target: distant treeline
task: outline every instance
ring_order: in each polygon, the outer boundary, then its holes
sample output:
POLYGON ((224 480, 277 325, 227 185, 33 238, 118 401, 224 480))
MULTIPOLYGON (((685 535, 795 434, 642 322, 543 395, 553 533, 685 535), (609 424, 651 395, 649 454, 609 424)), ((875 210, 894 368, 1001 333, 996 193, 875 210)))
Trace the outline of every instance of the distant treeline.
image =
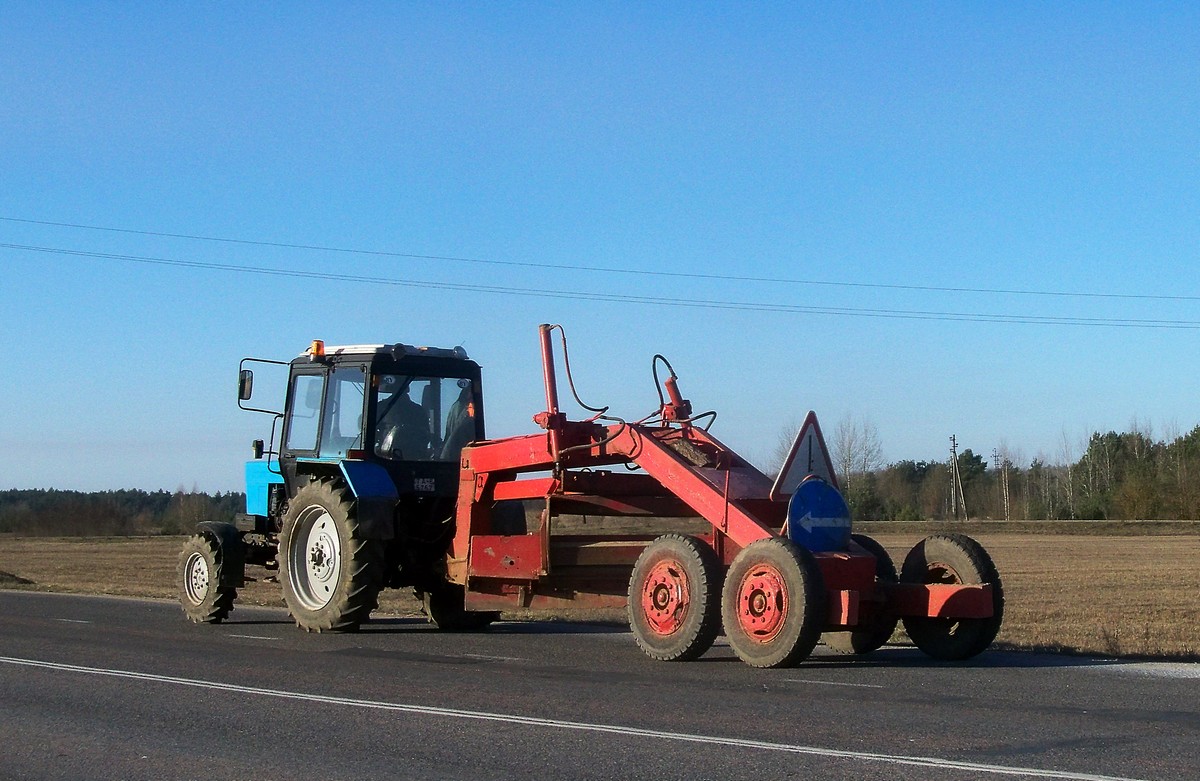
POLYGON ((1004 519, 1007 492, 1008 518, 1026 520, 1089 520, 1200 519, 1200 425, 1188 433, 1157 440, 1144 431, 1093 433, 1086 442, 1064 443, 1062 455, 1052 461, 1042 456, 1023 463, 1021 457, 997 452, 990 463, 968 448, 958 454, 958 470, 962 485, 961 500, 952 497, 951 462, 902 461, 868 471, 854 471, 838 475, 856 520, 939 520, 962 516, 962 498, 971 519, 1004 519))
POLYGON ((32 490, 14 489, 0 492, 0 533, 12 533, 24 536, 118 536, 189 533, 199 520, 231 520, 234 514, 245 510, 245 495, 237 492, 209 494, 200 492, 124 490, 93 492, 36 489, 32 490))

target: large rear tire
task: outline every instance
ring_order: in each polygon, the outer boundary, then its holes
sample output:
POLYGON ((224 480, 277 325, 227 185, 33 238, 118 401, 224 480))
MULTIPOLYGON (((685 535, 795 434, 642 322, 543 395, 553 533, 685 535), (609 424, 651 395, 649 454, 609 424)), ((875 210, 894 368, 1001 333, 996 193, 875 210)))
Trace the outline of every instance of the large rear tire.
POLYGON ((905 558, 900 577, 901 583, 942 584, 992 584, 993 615, 987 618, 951 619, 920 617, 905 617, 903 621, 906 632, 917 647, 928 655, 938 660, 955 661, 971 658, 986 649, 996 637, 1003 619, 1004 599, 1000 577, 990 557, 980 544, 966 535, 949 534, 928 536, 916 545, 905 558))
POLYGON ((720 628, 720 600, 721 566, 713 549, 697 538, 679 534, 669 534, 657 538, 644 549, 634 564, 628 588, 628 611, 630 628, 640 648, 651 658, 662 661, 685 661, 699 658, 713 645, 720 628))
POLYGON ((187 618, 195 623, 221 623, 232 610, 237 593, 235 588, 221 586, 223 558, 219 544, 214 537, 204 534, 194 534, 185 542, 179 556, 177 568, 177 581, 181 605, 187 618))
POLYGON ((797 664, 810 654, 818 641, 827 619, 826 591, 818 565, 809 551, 785 538, 772 538, 752 543, 738 553, 726 574, 722 599, 722 614, 726 637, 738 657, 751 666, 763 668, 788 667, 797 664))
MULTIPOLYGON (((892 637, 899 619, 886 610, 884 605, 871 602, 870 611, 856 629, 848 632, 829 632, 821 638, 830 649, 842 654, 864 655, 879 649, 892 637)), ((894 564, 886 549, 871 537, 859 534, 852 534, 850 539, 875 557, 876 587, 898 583, 898 575, 894 564)))
POLYGON ((286 604, 297 625, 308 631, 355 631, 375 607, 382 582, 384 554, 382 542, 362 538, 352 499, 330 481, 320 481, 304 486, 291 501, 283 520, 279 546, 280 579, 286 604))
POLYGON ((430 621, 436 625, 439 630, 451 632, 460 632, 481 631, 500 618, 500 613, 495 611, 469 611, 464 608, 465 594, 464 587, 456 583, 446 582, 437 585, 422 595, 423 609, 430 621))

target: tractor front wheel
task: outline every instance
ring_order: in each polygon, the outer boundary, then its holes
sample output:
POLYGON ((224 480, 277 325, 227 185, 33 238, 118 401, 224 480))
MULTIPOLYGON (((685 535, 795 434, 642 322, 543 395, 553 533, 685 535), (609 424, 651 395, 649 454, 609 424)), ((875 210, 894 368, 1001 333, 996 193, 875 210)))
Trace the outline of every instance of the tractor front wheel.
POLYGON ((298 626, 308 631, 355 631, 376 605, 382 582, 384 553, 381 541, 362 539, 351 499, 330 481, 318 481, 301 488, 291 501, 284 517, 279 545, 280 578, 287 606, 298 626))
POLYGON ((989 646, 999 631, 1003 617, 1004 599, 1000 577, 990 557, 980 544, 966 535, 949 534, 928 536, 913 548, 905 559, 900 576, 901 583, 937 584, 988 584, 992 585, 993 615, 987 618, 957 619, 921 617, 904 617, 903 622, 906 632, 917 647, 933 658, 949 661, 964 660, 979 654, 989 646))
POLYGON ((712 646, 720 627, 720 596, 721 568, 715 552, 705 543, 694 537, 678 534, 669 534, 657 538, 644 549, 634 564, 628 591, 628 611, 630 628, 639 646, 649 657, 663 661, 684 661, 698 658, 712 646))
POLYGON ((785 538, 771 538, 752 543, 737 554, 726 574, 722 599, 722 614, 726 637, 738 657, 751 666, 763 668, 787 667, 797 664, 810 654, 818 641, 827 619, 827 605, 823 579, 815 560, 810 552, 785 538))
POLYGON ((214 537, 204 534, 194 534, 186 541, 179 556, 177 570, 181 606, 189 620, 196 623, 219 623, 226 618, 233 608, 237 593, 235 588, 221 586, 223 557, 219 544, 214 537))

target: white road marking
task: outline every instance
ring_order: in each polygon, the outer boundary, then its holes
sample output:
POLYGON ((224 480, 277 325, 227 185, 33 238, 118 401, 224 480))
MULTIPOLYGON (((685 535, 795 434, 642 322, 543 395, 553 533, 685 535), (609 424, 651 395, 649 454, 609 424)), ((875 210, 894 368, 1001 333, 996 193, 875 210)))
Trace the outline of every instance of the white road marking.
POLYGON ((465 654, 461 654, 462 657, 474 659, 494 661, 514 661, 519 662, 528 661, 527 659, 515 657, 488 655, 467 653, 465 654))
POLYGON ((67 619, 62 618, 58 618, 53 620, 64 623, 85 624, 92 624, 93 622, 89 620, 67 619))
POLYGON ((624 726, 559 720, 546 718, 327 696, 112 669, 98 668, 0 656, 2 664, 183 686, 242 694, 350 707, 567 730, 612 734, 631 737, 762 750, 856 761, 919 767, 960 770, 982 774, 1055 779, 1067 781, 1141 781, 1130 778, 1023 767, 1006 766, 929 757, 881 754, 726 737, 673 732, 624 726))
POLYGON ((1143 662, 1135 663, 1120 663, 1102 666, 1095 668, 1109 673, 1161 678, 1180 679, 1200 679, 1200 663, 1143 662))
POLYGON ((227 637, 247 639, 269 641, 273 641, 279 639, 275 637, 250 635, 246 634, 229 634, 227 637))
POLYGON ((887 687, 882 685, 854 683, 826 681, 811 679, 784 679, 785 682, 846 687, 878 689, 883 689, 887 687))

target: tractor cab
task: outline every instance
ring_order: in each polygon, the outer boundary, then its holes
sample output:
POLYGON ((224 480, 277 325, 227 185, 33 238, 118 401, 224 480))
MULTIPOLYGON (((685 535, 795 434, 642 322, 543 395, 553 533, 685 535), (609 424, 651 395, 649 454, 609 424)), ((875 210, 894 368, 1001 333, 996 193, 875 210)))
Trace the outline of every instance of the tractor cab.
POLYGON ((241 363, 238 394, 240 408, 273 415, 269 446, 256 439, 246 470, 246 511, 231 522, 202 521, 181 552, 179 570, 182 605, 191 621, 216 623, 229 614, 247 563, 278 570, 288 608, 301 626, 317 631, 354 629, 369 616, 381 588, 413 587, 439 625, 475 626, 494 619, 493 613, 466 613, 462 588, 446 581, 444 558, 453 538, 461 452, 468 443, 484 439, 481 370, 460 347, 445 349, 394 344, 328 347, 320 340, 291 362, 246 358, 241 363), (254 405, 254 366, 268 365, 287 377, 283 411, 254 405))
MULTIPOLYGON (((484 438, 480 369, 460 346, 452 349, 391 345, 326 346, 318 340, 304 353, 288 363, 288 381, 278 450, 272 433, 271 447, 264 449, 256 442, 255 457, 247 466, 248 513, 265 517, 309 482, 330 478, 346 484, 357 498, 387 497, 393 500, 407 496, 452 499, 457 491, 459 454, 464 444, 484 438)), ((252 393, 253 376, 243 361, 239 394, 244 409, 252 393)), ((284 363, 247 359, 259 363, 284 363)))

